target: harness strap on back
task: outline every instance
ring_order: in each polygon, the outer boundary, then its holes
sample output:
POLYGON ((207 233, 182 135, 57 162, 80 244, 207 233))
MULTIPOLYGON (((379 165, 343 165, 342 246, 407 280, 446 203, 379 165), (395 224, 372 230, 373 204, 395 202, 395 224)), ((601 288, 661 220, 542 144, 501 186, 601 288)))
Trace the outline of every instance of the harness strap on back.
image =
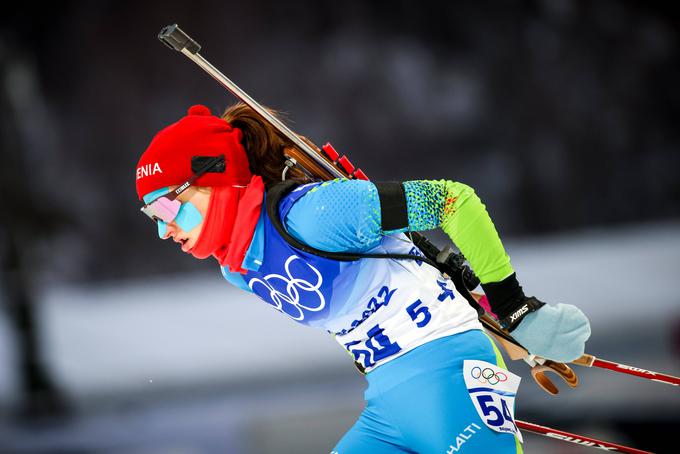
MULTIPOLYGON (((287 231, 280 218, 278 211, 278 205, 281 199, 297 187, 299 183, 293 180, 287 180, 276 184, 267 190, 266 197, 266 208, 270 221, 280 235, 292 246, 307 253, 340 261, 354 261, 364 258, 386 258, 415 260, 427 263, 435 268, 439 269, 436 262, 424 256, 408 254, 367 254, 323 251, 312 247, 298 240, 287 231)), ((394 185, 402 185, 398 183, 377 183, 382 185, 388 206, 387 210, 393 214, 387 214, 390 227, 404 223, 404 219, 396 215, 400 202, 398 192, 394 185)), ((402 188, 401 192, 403 212, 406 217, 406 200, 402 188)), ((409 222, 406 218, 406 227, 409 222)), ((383 222, 383 230, 385 225, 383 222)))

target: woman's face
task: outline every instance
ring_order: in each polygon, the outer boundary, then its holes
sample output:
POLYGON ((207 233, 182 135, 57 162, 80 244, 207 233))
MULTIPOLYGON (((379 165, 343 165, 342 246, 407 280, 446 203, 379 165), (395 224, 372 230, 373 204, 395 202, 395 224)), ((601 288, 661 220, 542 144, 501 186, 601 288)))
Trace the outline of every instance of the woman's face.
MULTIPOLYGON (((194 207, 185 207, 197 210, 200 215, 200 222, 196 221, 191 223, 191 229, 187 232, 180 226, 184 223, 176 219, 166 225, 165 233, 160 237, 163 239, 171 238, 180 245, 183 252, 189 253, 196 243, 201 232, 205 219, 208 208, 211 192, 211 188, 207 187, 197 187, 191 186, 179 195, 177 198, 182 204, 187 203, 191 203, 194 207)), ((169 187, 171 191, 179 187, 176 185, 169 187)))

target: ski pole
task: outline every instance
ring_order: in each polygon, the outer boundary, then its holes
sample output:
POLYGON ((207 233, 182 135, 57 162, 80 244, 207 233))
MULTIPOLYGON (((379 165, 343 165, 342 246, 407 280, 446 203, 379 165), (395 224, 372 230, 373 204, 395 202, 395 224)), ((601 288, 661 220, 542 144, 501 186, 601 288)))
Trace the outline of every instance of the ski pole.
POLYGON ((611 370, 620 373, 632 375, 663 383, 669 384, 675 386, 680 386, 680 378, 670 375, 643 369, 597 358, 593 355, 585 354, 571 363, 587 367, 596 367, 611 370))
MULTIPOLYGON (((585 354, 570 363, 586 367, 594 367, 611 370, 620 373, 636 376, 650 380, 668 384, 675 386, 680 386, 680 377, 670 375, 610 361, 598 358, 590 354, 585 354)), ((489 316, 487 312, 480 320, 488 331, 495 336, 501 345, 505 348, 511 359, 530 359, 539 364, 543 364, 543 359, 529 354, 512 336, 501 328, 493 317, 489 316)), ((485 296, 481 294, 471 292, 473 297, 484 306, 489 304, 484 302, 485 296)), ((567 376, 558 368, 551 367, 552 371, 566 380, 567 376)), ((554 394, 556 393, 549 391, 540 383, 538 384, 548 391, 554 394)), ((552 362, 552 364, 562 364, 552 362)))
POLYGON ((651 452, 637 449, 605 441, 547 427, 523 421, 517 420, 515 422, 518 428, 526 431, 556 439, 585 446, 608 451, 635 454, 652 454, 651 452))

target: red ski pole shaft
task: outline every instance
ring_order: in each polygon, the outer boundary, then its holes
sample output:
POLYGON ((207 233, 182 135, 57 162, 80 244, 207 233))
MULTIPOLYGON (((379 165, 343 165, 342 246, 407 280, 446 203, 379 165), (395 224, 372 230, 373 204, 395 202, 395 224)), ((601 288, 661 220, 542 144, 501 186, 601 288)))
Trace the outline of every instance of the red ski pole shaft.
POLYGON ((596 367, 611 370, 617 372, 636 376, 663 383, 670 384, 674 386, 680 386, 680 378, 670 375, 643 369, 597 358, 587 354, 572 362, 576 364, 588 367, 596 367))
POLYGON ((642 369, 596 358, 593 363, 593 367, 598 367, 645 378, 658 382, 670 384, 676 386, 680 386, 680 378, 678 377, 642 369))
POLYGON ((523 421, 515 420, 516 424, 519 429, 546 436, 552 438, 585 446, 612 452, 618 452, 636 454, 652 454, 652 452, 640 450, 609 442, 593 438, 575 434, 535 424, 523 421))

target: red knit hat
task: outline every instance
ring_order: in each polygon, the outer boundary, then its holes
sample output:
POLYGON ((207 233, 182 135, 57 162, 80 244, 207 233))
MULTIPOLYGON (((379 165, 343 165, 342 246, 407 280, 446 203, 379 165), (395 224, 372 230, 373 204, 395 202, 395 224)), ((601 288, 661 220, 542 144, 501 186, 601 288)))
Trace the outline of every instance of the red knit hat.
POLYGON ((233 127, 226 121, 212 115, 209 109, 202 105, 194 105, 188 109, 188 115, 177 122, 161 130, 154 138, 139 160, 136 171, 136 188, 139 199, 142 200, 144 195, 166 186, 178 185, 189 179, 192 174, 192 158, 196 156, 209 157, 225 155, 226 171, 221 173, 209 172, 198 178, 194 184, 198 186, 208 186, 247 185, 251 178, 247 156, 241 142, 243 135, 241 130, 233 127))

